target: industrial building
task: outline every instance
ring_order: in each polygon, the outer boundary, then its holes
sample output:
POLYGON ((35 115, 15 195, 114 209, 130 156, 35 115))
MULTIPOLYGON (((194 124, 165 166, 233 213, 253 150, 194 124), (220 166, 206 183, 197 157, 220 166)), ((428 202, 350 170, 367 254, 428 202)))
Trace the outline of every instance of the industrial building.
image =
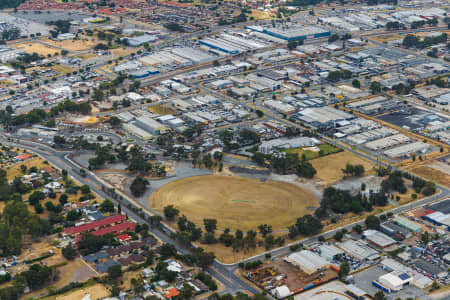
POLYGON ((404 228, 409 231, 416 233, 423 231, 423 228, 418 224, 403 217, 398 216, 393 219, 393 221, 394 223, 403 228, 404 228))
POLYGON ((163 134, 167 131, 167 127, 153 119, 148 116, 144 115, 136 119, 136 126, 144 130, 149 132, 154 135, 158 135, 163 134))
POLYGON ((264 102, 264 106, 265 106, 271 109, 271 110, 275 110, 277 112, 288 115, 296 112, 296 111, 295 107, 289 104, 284 103, 278 100, 269 100, 264 102))
POLYGON ((151 140, 153 137, 153 135, 147 131, 142 129, 134 124, 136 123, 134 122, 129 122, 131 123, 123 124, 122 126, 124 130, 146 141, 151 140))
POLYGON ((128 44, 131 46, 136 47, 141 46, 147 43, 151 43, 157 41, 158 39, 158 38, 152 35, 149 35, 145 34, 140 36, 129 38, 128 39, 128 44))
POLYGON ((422 216, 422 219, 426 220, 436 225, 441 226, 445 226, 449 231, 450 225, 450 216, 449 214, 445 214, 439 211, 435 212, 433 212, 429 214, 422 216))
POLYGON ((366 143, 364 146, 369 149, 374 150, 380 150, 407 143, 411 141, 409 137, 399 133, 394 135, 379 139, 366 143))
POLYGON ((299 268, 303 271, 308 274, 312 274, 325 268, 328 268, 330 264, 325 259, 318 255, 308 250, 301 250, 303 251, 296 252, 291 254, 283 259, 287 262, 299 268))
POLYGON ((432 147, 429 144, 417 141, 412 143, 406 144, 393 148, 384 151, 384 154, 395 158, 404 158, 414 154, 419 153, 423 154, 428 152, 432 147))
POLYGON ((303 110, 298 113, 297 118, 298 119, 315 127, 335 127, 335 123, 339 121, 355 119, 355 116, 346 112, 327 106, 323 106, 325 107, 307 108, 303 110))
POLYGON ((264 154, 270 154, 276 151, 280 151, 284 149, 287 149, 303 147, 311 147, 315 146, 321 142, 316 139, 307 137, 295 137, 297 138, 289 139, 285 138, 275 139, 264 141, 259 145, 258 151, 264 154))
POLYGON ((388 289, 392 291, 400 291, 405 285, 409 285, 412 282, 413 278, 408 274, 403 272, 393 272, 386 274, 379 277, 378 280, 379 283, 388 289))
POLYGON ((339 249, 340 248, 350 255, 358 259, 363 260, 367 259, 371 260, 375 260, 379 258, 380 258, 380 256, 377 251, 371 248, 362 242, 361 241, 347 240, 343 242, 338 244, 339 249))
POLYGON ((263 27, 263 33, 267 34, 274 37, 284 40, 290 41, 295 40, 301 40, 317 38, 327 37, 331 35, 331 31, 325 28, 317 26, 304 26, 296 24, 289 24, 285 25, 281 25, 276 27, 263 27))
POLYGON ((5 63, 16 59, 21 56, 25 54, 26 52, 22 50, 10 48, 5 46, 1 46, 0 44, 0 62, 5 63))
POLYGON ((364 230, 363 235, 369 243, 381 249, 383 249, 391 246, 397 243, 396 242, 396 241, 390 237, 376 230, 364 230))
POLYGON ((343 254, 343 251, 332 245, 324 244, 323 244, 318 247, 320 251, 320 255, 329 261, 332 261, 343 254))

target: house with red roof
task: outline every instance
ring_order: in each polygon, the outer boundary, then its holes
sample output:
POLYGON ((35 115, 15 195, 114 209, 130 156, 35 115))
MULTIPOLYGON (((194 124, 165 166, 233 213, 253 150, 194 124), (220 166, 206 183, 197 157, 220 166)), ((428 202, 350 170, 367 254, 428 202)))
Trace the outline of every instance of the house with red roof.
POLYGON ((116 215, 114 216, 108 217, 103 219, 90 222, 82 225, 71 227, 66 228, 63 230, 63 234, 66 235, 75 235, 73 236, 79 235, 85 232, 89 232, 96 231, 112 226, 120 224, 124 222, 127 216, 123 215, 116 215))

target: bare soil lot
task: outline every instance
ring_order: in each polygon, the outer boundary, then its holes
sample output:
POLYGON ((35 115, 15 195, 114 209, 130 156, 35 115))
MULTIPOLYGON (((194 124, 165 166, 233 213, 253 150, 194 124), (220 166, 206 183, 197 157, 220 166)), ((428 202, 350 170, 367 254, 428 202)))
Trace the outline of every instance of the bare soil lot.
POLYGON ((373 170, 374 164, 369 161, 347 151, 341 152, 315 159, 309 161, 317 171, 315 178, 319 179, 327 186, 335 183, 341 180, 343 177, 342 169, 345 168, 346 164, 349 163, 354 165, 356 164, 360 164, 364 166, 365 172, 366 174, 371 172, 373 170))
POLYGON ((13 45, 12 46, 13 48, 22 50, 29 54, 38 53, 36 54, 42 55, 46 57, 50 54, 52 57, 56 53, 60 54, 61 52, 60 50, 56 48, 50 47, 46 45, 34 42, 24 42, 26 43, 21 43, 13 45))
POLYGON ((438 184, 448 187, 450 186, 450 167, 443 162, 438 161, 434 161, 427 165, 422 165, 416 168, 412 168, 411 171, 416 174, 427 179, 432 181, 438 184))
POLYGON ((268 181, 264 182, 255 179, 227 176, 208 175, 191 177, 172 182, 164 186, 151 195, 148 200, 149 206, 162 213, 164 207, 171 204, 178 208, 181 214, 186 215, 188 219, 203 227, 203 218, 213 218, 218 220, 218 228, 225 228, 247 230, 255 230, 259 224, 271 224, 274 230, 283 229, 295 223, 296 219, 310 212, 307 207, 315 207, 319 204, 314 194, 290 183, 275 181, 268 181))
POLYGON ((55 41, 51 40, 47 39, 49 40, 42 40, 46 43, 60 47, 70 51, 82 51, 91 49, 98 44, 98 42, 94 40, 73 40, 55 41))

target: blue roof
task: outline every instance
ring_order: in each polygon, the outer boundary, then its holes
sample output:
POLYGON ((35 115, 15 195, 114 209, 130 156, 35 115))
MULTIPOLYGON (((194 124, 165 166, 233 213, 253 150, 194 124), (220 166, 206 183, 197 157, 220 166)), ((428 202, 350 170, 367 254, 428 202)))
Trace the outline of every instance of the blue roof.
POLYGON ((405 273, 402 273, 398 275, 399 278, 403 280, 406 280, 410 278, 410 276, 409 275, 405 273))

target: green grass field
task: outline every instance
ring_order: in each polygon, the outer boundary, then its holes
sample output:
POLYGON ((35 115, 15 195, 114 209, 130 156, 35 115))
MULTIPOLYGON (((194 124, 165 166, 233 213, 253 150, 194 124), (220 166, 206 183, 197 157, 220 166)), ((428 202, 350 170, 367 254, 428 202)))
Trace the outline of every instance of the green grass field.
POLYGON ((341 149, 333 146, 329 144, 323 144, 316 146, 318 147, 320 151, 315 152, 310 150, 304 150, 304 148, 305 147, 288 149, 287 149, 283 151, 290 154, 297 154, 301 159, 302 155, 304 155, 306 160, 311 160, 316 158, 325 156, 331 154, 336 153, 341 151, 341 149))

